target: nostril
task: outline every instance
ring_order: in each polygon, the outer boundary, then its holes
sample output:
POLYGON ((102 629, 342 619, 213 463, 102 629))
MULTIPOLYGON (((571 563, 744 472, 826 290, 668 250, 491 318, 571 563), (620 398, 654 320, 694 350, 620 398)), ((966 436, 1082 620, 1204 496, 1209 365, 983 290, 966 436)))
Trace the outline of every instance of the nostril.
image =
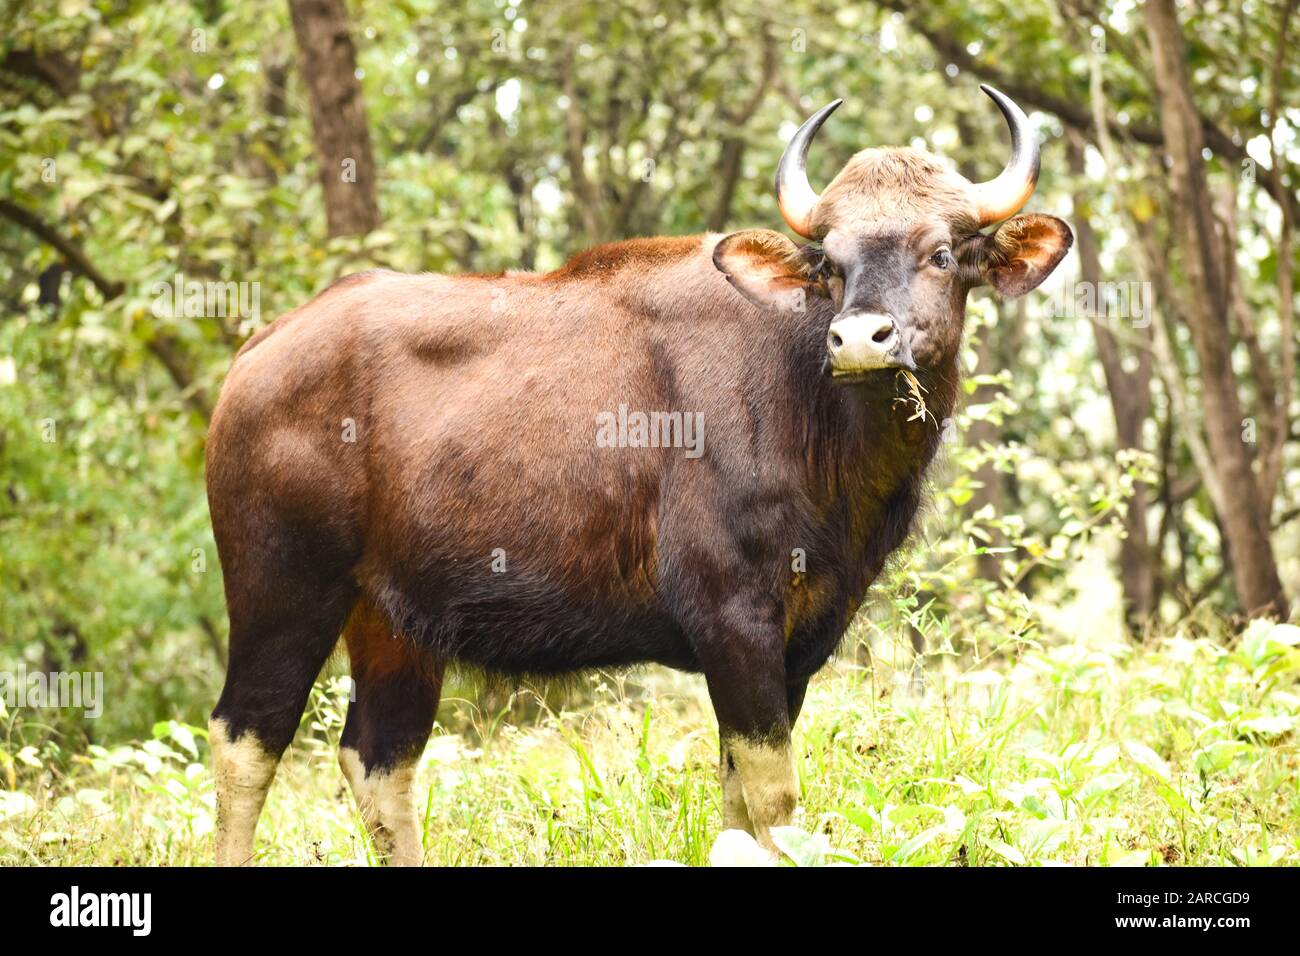
POLYGON ((833 331, 830 332, 828 341, 831 347, 837 349, 843 345, 843 341, 840 335, 833 331))
POLYGON ((892 335, 894 331, 893 323, 884 325, 878 329, 872 338, 878 344, 882 344, 888 340, 892 335))

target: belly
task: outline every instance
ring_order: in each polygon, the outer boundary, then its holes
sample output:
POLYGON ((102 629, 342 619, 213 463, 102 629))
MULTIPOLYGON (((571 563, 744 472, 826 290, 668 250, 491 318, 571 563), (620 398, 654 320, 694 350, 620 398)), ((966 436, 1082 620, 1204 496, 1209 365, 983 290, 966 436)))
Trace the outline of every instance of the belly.
POLYGON ((448 562, 403 575, 394 571, 362 582, 369 598, 386 613, 395 631, 442 658, 509 675, 554 675, 594 668, 658 663, 684 670, 699 669, 687 639, 673 621, 653 601, 619 599, 607 589, 589 588, 577 593, 553 575, 511 566, 507 555, 495 569, 469 568, 462 562, 448 562))

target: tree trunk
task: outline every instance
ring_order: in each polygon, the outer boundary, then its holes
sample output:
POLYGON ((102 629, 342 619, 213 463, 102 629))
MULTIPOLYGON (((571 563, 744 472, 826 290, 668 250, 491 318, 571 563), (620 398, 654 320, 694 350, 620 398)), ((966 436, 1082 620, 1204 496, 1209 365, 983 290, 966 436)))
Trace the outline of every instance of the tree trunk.
POLYGON ((1147 0, 1144 14, 1153 55, 1165 146, 1170 162, 1170 188, 1176 208, 1177 231, 1181 238, 1183 266, 1189 288, 1187 313, 1202 380, 1203 409, 1214 466, 1226 491, 1220 516, 1231 559, 1237 596, 1245 612, 1287 615, 1287 600, 1282 589, 1247 444, 1242 439, 1242 409, 1230 360, 1231 340, 1227 318, 1229 299, 1218 251, 1210 194, 1202 154, 1204 135, 1192 99, 1184 42, 1172 0, 1147 0))
MULTIPOLYGON (((1116 449, 1144 450, 1142 431, 1151 406, 1152 354, 1150 348, 1138 348, 1136 368, 1131 372, 1125 370, 1119 344, 1109 323, 1120 321, 1120 317, 1107 314, 1103 307, 1102 313, 1090 317, 1116 425, 1116 449)), ((1137 483, 1129 500, 1123 522, 1125 535, 1120 544, 1119 566, 1125 620, 1130 630, 1139 637, 1155 608, 1155 573, 1147 524, 1149 491, 1145 484, 1137 483)), ((1073 196, 1073 221, 1080 264, 1080 280, 1094 291, 1093 301, 1104 304, 1108 299, 1100 294, 1102 274, 1097 242, 1089 215, 1088 197, 1080 187, 1073 196)), ((1084 174, 1084 143, 1079 135, 1071 131, 1066 141, 1070 170, 1077 178, 1084 174)))
MULTIPOLYGON (((1010 337, 1007 330, 1015 323, 1014 309, 1016 305, 998 302, 999 321, 980 330, 980 338, 976 347, 976 375, 992 375, 1006 367, 1006 340, 1010 337)), ((972 474, 971 478, 979 486, 971 489, 971 496, 964 509, 967 516, 972 516, 989 507, 999 520, 1007 514, 1008 508, 1004 474, 998 471, 993 456, 988 456, 972 474)), ((986 446, 996 448, 1003 443, 1004 437, 1000 428, 988 419, 971 420, 963 439, 968 448, 980 449, 986 446)), ((976 557, 976 573, 980 578, 994 582, 1000 582, 1002 555, 986 553, 976 557)), ((979 384, 966 402, 969 406, 992 403, 1004 391, 1000 385, 979 384)), ((1008 543, 1000 532, 995 532, 994 539, 989 544, 994 547, 1005 547, 1008 543)))
POLYGON ((729 220, 735 193, 740 180, 746 143, 742 137, 737 136, 724 139, 717 167, 719 185, 718 197, 706 223, 707 230, 711 232, 723 232, 729 220))
POLYGON ((287 90, 292 59, 292 52, 278 36, 261 50, 261 67, 265 82, 262 98, 262 107, 266 117, 266 126, 260 142, 255 145, 251 163, 253 174, 259 178, 274 183, 279 179, 280 171, 277 165, 284 153, 284 121, 288 114, 289 106, 287 90))
POLYGON ((343 0, 290 0, 292 19, 302 59, 303 76, 309 92, 316 149, 330 236, 363 235, 378 227, 380 218, 376 197, 375 168, 365 106, 356 71, 356 61, 343 0))
MULTIPOLYGON (((1017 349, 1016 342, 1023 328, 1023 315, 1017 312, 1025 304, 1023 299, 1015 303, 996 301, 998 318, 992 325, 981 329, 976 351, 975 376, 991 376, 1013 365, 1017 349)), ((991 457, 979 465, 971 475, 976 486, 963 510, 968 518, 989 507, 999 519, 1008 513, 1007 476, 997 470, 991 457)), ((998 447, 1004 440, 1002 429, 987 419, 977 419, 970 422, 962 440, 968 448, 998 447)), ((1002 557, 997 554, 984 553, 976 557, 976 576, 994 582, 1000 582, 1002 557)), ((966 146, 979 142, 979 130, 965 109, 955 115, 960 142, 966 146)), ((992 403, 1004 390, 999 384, 979 384, 967 401, 967 406, 992 403)), ((983 178, 971 161, 971 152, 967 151, 958 161, 959 172, 972 182, 983 178)), ((1000 532, 996 532, 990 546, 1004 548, 1008 543, 1000 532)), ((954 79, 948 78, 948 87, 955 87, 954 79)))

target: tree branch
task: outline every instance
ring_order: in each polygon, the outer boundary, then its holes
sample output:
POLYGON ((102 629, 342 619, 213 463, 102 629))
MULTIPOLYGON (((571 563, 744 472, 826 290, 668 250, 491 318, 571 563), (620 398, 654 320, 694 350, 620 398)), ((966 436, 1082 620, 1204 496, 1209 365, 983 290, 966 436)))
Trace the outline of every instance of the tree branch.
MULTIPOLYGON (((78 244, 60 233, 37 215, 6 199, 0 199, 0 214, 17 224, 60 252, 71 270, 89 280, 107 301, 118 298, 125 290, 125 283, 106 278, 91 262, 78 244)), ((195 383, 195 376, 174 337, 166 333, 159 333, 145 344, 162 364, 188 404, 206 419, 211 419, 212 403, 204 390, 195 383)))
POLYGON ((74 241, 64 236, 38 216, 7 199, 0 198, 0 214, 6 217, 61 253, 70 269, 86 278, 98 289, 105 300, 114 299, 124 291, 125 287, 123 283, 107 279, 90 261, 79 245, 74 241))

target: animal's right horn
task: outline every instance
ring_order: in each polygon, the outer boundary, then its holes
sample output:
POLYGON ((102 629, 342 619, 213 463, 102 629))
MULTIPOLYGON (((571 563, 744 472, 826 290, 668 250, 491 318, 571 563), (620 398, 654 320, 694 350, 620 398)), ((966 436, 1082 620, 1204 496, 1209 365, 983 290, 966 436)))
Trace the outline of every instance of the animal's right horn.
POLYGON ((823 123, 843 101, 836 99, 811 116, 799 129, 786 147, 777 169, 775 184, 779 208, 786 222, 792 230, 805 238, 811 239, 811 221, 813 212, 820 198, 810 185, 807 177, 806 162, 809 145, 823 123))

